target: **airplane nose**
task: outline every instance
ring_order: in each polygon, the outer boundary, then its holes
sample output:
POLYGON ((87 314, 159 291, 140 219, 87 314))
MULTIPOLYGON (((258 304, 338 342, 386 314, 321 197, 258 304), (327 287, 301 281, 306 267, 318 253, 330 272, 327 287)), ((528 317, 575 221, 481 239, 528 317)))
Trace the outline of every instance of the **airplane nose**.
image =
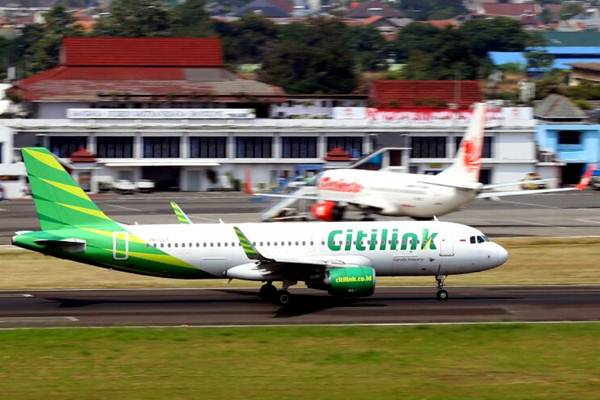
POLYGON ((503 264, 507 261, 508 257, 508 253, 506 249, 505 249, 501 246, 497 244, 495 244, 495 258, 497 262, 497 266, 499 266, 503 264))

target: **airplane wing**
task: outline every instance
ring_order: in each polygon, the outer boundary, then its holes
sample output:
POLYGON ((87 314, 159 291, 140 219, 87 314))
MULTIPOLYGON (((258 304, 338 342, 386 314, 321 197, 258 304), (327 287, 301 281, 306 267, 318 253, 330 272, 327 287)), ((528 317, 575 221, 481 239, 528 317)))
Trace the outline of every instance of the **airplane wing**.
POLYGON ((527 190, 519 190, 499 192, 487 192, 478 194, 475 198, 491 198, 512 196, 525 195, 537 194, 558 192, 575 191, 580 189, 575 187, 571 188, 563 188, 549 189, 527 190))
POLYGON ((175 201, 171 201, 170 204, 179 222, 179 223, 184 224, 193 224, 193 223, 186 213, 181 209, 175 201))
POLYGON ((504 187, 515 186, 527 184, 538 184, 545 183, 556 180, 556 178, 548 178, 544 179, 526 180, 515 182, 508 182, 504 183, 496 184, 483 185, 482 190, 486 190, 504 187))
POLYGON ((239 265, 228 270, 227 276, 231 277, 242 276, 254 276, 259 278, 266 278, 275 276, 286 277, 298 280, 306 280, 310 275, 328 268, 347 268, 363 266, 371 266, 371 260, 363 256, 322 256, 270 258, 261 254, 238 227, 234 227, 235 232, 247 257, 253 262, 246 264, 239 265))

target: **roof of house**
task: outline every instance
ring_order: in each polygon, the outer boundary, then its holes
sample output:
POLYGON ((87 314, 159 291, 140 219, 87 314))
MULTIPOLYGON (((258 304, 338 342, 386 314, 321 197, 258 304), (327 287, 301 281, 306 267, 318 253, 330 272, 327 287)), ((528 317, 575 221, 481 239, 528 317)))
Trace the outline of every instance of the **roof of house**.
POLYGON ((291 12, 294 6, 285 0, 255 0, 239 8, 234 14, 240 17, 247 14, 258 13, 267 18, 287 18, 291 16, 291 12))
POLYGON ((153 38, 127 39, 121 38, 65 38, 61 54, 61 66, 35 74, 16 83, 12 89, 27 101, 100 101, 115 98, 136 98, 144 101, 167 97, 171 99, 197 97, 218 97, 220 101, 247 101, 248 96, 268 101, 281 101, 285 94, 281 88, 256 81, 243 79, 224 68, 221 46, 219 39, 175 39, 153 38))
POLYGON ((587 118, 586 114, 568 98, 564 96, 556 94, 551 94, 542 100, 536 102, 534 106, 534 115, 536 118, 549 119, 583 119, 587 118))
POLYGON ((573 63, 570 65, 574 68, 578 69, 582 69, 595 72, 600 72, 600 62, 592 63, 580 62, 582 63, 573 63))
POLYGON ((486 3, 482 4, 483 14, 489 16, 505 16, 516 17, 520 16, 524 14, 537 14, 537 8, 538 6, 534 3, 486 3))
POLYGON ((456 27, 460 26, 460 22, 456 19, 455 18, 451 18, 449 19, 431 20, 423 21, 423 22, 431 25, 439 29, 443 29, 449 27, 456 27))
POLYGON ((223 67, 223 61, 221 43, 218 38, 135 38, 113 37, 69 37, 64 39, 61 51, 60 64, 68 66, 146 66, 215 67, 223 67))
POLYGON ((380 80, 374 82, 371 87, 370 95, 371 99, 376 106, 382 108, 402 108, 447 106, 453 103, 458 103, 458 107, 463 108, 470 106, 472 104, 483 100, 483 95, 478 81, 424 80, 380 80), (458 93, 460 98, 455 99, 458 93))
POLYGON ((363 3, 358 4, 350 9, 346 14, 346 18, 367 18, 371 17, 375 15, 379 15, 385 17, 402 17, 403 13, 399 10, 395 9, 391 7, 386 3, 382 1, 368 1, 363 3))

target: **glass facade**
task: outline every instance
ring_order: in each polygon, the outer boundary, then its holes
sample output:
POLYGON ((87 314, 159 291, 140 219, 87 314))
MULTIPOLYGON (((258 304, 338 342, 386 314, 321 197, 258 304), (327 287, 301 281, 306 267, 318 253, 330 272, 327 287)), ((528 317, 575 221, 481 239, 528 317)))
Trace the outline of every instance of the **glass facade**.
POLYGON ((180 137, 144 137, 143 142, 144 146, 143 153, 144 158, 180 158, 180 137))
POLYGON ((318 137, 281 137, 281 154, 282 158, 317 158, 317 145, 318 137))
POLYGON ((49 143, 50 151, 60 158, 67 158, 76 151, 82 148, 87 148, 87 137, 83 136, 49 136, 49 143))
POLYGON ((236 158, 272 158, 272 137, 236 137, 236 158))
POLYGON ((190 151, 190 158, 227 158, 227 137, 189 137, 190 151))
POLYGON ((333 149, 338 147, 344 149, 350 156, 354 158, 358 158, 362 157, 362 153, 363 137, 327 137, 327 152, 333 149))
POLYGON ((97 157, 102 158, 133 158, 133 137, 120 137, 97 137, 97 144, 96 148, 97 157))
POLYGON ((434 136, 430 137, 411 137, 411 158, 446 158, 446 137, 438 136, 434 136))

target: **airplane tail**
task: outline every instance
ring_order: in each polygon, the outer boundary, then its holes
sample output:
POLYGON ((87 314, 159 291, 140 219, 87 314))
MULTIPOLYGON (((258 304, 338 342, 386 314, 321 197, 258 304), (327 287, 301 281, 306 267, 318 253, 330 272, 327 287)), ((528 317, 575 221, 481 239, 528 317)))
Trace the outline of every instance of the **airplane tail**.
POLYGON ((96 205, 67 172, 52 153, 45 148, 37 147, 22 148, 22 153, 36 210, 42 230, 53 230, 74 227, 104 224, 114 222, 103 212, 96 205))
POLYGON ((476 103, 474 111, 468 128, 462 140, 454 161, 452 165, 440 173, 439 176, 447 177, 455 181, 474 183, 479 182, 479 177, 484 137, 486 103, 476 103))
POLYGON ((581 191, 588 187, 590 181, 592 176, 595 169, 595 164, 593 163, 589 164, 582 177, 580 181, 576 186, 577 189, 581 191))

